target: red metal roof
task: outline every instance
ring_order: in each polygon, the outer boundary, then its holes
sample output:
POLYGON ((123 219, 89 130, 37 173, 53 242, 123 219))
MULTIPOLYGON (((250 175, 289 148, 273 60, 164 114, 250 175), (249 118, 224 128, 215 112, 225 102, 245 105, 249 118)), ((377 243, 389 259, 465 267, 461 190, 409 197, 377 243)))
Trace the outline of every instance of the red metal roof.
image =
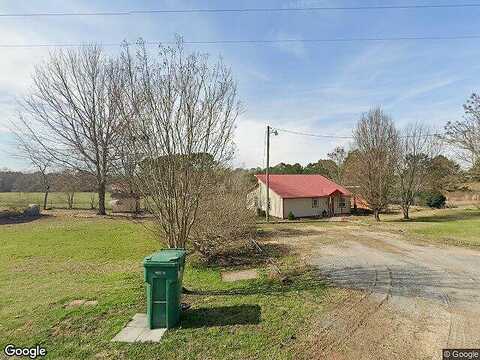
MULTIPOLYGON (((336 192, 347 196, 352 195, 348 190, 332 181, 320 175, 275 175, 269 175, 269 183, 270 189, 283 198, 298 198, 325 197, 331 195, 336 192)), ((259 180, 266 184, 266 177, 264 174, 254 175, 259 180)))

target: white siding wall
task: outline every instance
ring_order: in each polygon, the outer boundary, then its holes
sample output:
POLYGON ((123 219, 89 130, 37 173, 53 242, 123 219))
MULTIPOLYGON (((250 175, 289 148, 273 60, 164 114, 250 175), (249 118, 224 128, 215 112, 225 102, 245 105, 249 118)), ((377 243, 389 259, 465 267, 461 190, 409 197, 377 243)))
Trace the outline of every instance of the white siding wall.
MULTIPOLYGON (((283 218, 283 202, 281 197, 270 189, 269 188, 270 200, 270 210, 269 214, 274 217, 283 218)), ((266 211, 266 185, 259 181, 259 185, 260 185, 257 189, 257 207, 261 209, 266 211)))
MULTIPOLYGON (((270 189, 270 215, 279 218, 287 218, 291 210, 295 217, 314 217, 321 216, 325 210, 329 214, 328 197, 316 198, 318 201, 318 207, 312 208, 312 198, 283 199, 277 194, 270 189)), ((266 185, 259 181, 259 185, 253 194, 253 201, 256 205, 256 207, 266 211, 266 185)), ((351 212, 350 205, 350 197, 344 197, 345 201, 345 207, 341 209, 340 204, 339 197, 334 197, 334 209, 335 215, 348 214, 351 212)))
POLYGON ((297 198, 295 199, 284 199, 284 206, 285 216, 286 218, 291 210, 295 217, 304 217, 321 216, 323 211, 326 210, 328 214, 328 198, 318 198, 318 208, 312 208, 312 198, 297 198))
MULTIPOLYGON (((328 198, 324 197, 325 198, 317 198, 318 202, 318 207, 312 208, 312 198, 304 198, 288 199, 284 199, 284 212, 286 218, 291 210, 295 217, 312 217, 321 216, 325 210, 329 214, 328 198)), ((340 202, 337 196, 334 200, 334 209, 335 215, 344 214, 350 214, 350 198, 345 196, 345 208, 340 208, 340 202)))

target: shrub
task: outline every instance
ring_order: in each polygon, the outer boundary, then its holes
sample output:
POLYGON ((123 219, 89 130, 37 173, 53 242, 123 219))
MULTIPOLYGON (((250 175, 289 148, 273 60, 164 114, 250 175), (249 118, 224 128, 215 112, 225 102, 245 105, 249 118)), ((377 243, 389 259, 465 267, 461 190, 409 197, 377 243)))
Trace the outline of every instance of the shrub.
POLYGON ((446 198, 442 193, 438 192, 433 192, 426 194, 425 199, 425 201, 426 205, 432 208, 444 208, 446 203, 446 198))
POLYGON ((288 214, 288 220, 295 220, 295 216, 291 210, 288 214))
POLYGON ((251 238, 255 238, 256 230, 255 214, 247 205, 247 196, 250 186, 241 175, 226 171, 226 173, 218 175, 215 179, 214 186, 210 186, 211 191, 202 196, 197 212, 197 220, 192 228, 191 237, 190 242, 194 249, 204 262, 210 263, 214 260, 219 261, 218 257, 232 249, 238 249, 247 246, 251 238))
POLYGON ((258 217, 262 217, 262 218, 266 217, 266 213, 265 210, 263 210, 259 208, 257 208, 256 211, 256 213, 258 217))
POLYGON ((432 207, 433 208, 441 208, 445 207, 446 199, 446 197, 442 194, 435 194, 428 198, 427 202, 428 206, 432 207))

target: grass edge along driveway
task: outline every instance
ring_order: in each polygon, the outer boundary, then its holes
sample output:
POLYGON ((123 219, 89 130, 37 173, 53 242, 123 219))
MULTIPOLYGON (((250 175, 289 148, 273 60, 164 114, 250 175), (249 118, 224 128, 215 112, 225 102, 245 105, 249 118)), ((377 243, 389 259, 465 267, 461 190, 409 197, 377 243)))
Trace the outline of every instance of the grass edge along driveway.
POLYGON ((132 344, 110 343, 111 339, 135 313, 145 312, 145 301, 142 262, 144 256, 158 249, 159 245, 142 225, 123 220, 52 217, 22 224, 2 225, 0 235, 0 293, 0 335, 2 351, 7 342, 22 346, 42 345, 47 348, 49 359, 156 359, 160 358, 179 359, 296 359, 302 356, 314 313, 322 311, 322 299, 326 293, 325 287, 308 271, 299 264, 295 254, 279 254, 278 260, 284 270, 290 274, 290 280, 286 285, 277 280, 270 280, 263 265, 257 265, 261 274, 260 279, 223 284, 220 275, 222 268, 200 267, 187 263, 184 285, 195 293, 184 297, 193 307, 183 314, 181 327, 168 331, 161 344, 132 344), (76 299, 99 301, 97 305, 68 307, 64 305, 76 299))

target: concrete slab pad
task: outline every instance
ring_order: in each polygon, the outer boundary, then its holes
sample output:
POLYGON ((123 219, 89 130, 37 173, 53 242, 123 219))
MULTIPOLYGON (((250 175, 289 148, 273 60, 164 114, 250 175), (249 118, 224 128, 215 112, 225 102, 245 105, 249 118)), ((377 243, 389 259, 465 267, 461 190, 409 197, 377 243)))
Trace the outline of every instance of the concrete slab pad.
POLYGON ((98 301, 96 300, 89 300, 81 299, 77 299, 65 304, 64 305, 65 308, 70 308, 84 306, 94 306, 98 305, 98 301))
POLYGON ((145 329, 135 327, 131 327, 127 325, 127 326, 120 331, 112 340, 114 342, 129 342, 131 343, 136 342, 137 339, 143 331, 145 329))
POLYGON ((147 319, 146 314, 135 314, 131 321, 110 341, 115 342, 126 342, 130 343, 139 342, 159 342, 165 333, 167 329, 149 329, 147 326, 147 319))
POLYGON ((159 342, 162 338, 166 331, 166 329, 153 329, 155 330, 147 329, 143 329, 142 333, 139 335, 136 341, 139 342, 159 342))
POLYGON ((133 327, 145 328, 147 325, 147 315, 138 313, 139 314, 135 314, 132 319, 129 323, 128 326, 133 327))
POLYGON ((82 305, 87 301, 82 299, 76 299, 78 300, 74 300, 69 303, 65 304, 64 306, 68 308, 74 307, 78 307, 82 305))
POLYGON ((89 301, 85 301, 84 306, 95 306, 99 303, 98 302, 97 300, 91 300, 89 301))
POLYGON ((242 280, 248 280, 257 278, 258 276, 256 269, 249 269, 245 270, 228 272, 222 272, 222 280, 226 282, 232 282, 242 280))

